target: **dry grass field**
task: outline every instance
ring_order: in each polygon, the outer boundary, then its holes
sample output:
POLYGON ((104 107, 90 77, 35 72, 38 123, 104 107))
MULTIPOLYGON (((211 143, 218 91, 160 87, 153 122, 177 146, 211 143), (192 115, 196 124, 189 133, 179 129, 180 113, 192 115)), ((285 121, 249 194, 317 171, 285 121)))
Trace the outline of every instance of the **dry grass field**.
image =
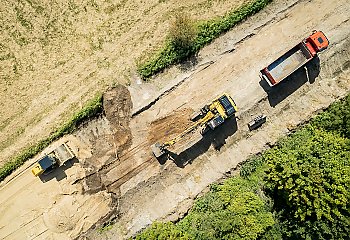
POLYGON ((194 19, 207 19, 222 15, 228 11, 236 8, 249 1, 245 0, 190 0, 186 1, 164 0, 104 0, 9 0, 1 2, 0 11, 0 166, 25 147, 31 145, 47 135, 80 108, 89 99, 99 91, 103 91, 108 86, 114 83, 128 84, 135 76, 135 63, 140 57, 157 49, 163 42, 170 22, 177 11, 184 11, 194 19))

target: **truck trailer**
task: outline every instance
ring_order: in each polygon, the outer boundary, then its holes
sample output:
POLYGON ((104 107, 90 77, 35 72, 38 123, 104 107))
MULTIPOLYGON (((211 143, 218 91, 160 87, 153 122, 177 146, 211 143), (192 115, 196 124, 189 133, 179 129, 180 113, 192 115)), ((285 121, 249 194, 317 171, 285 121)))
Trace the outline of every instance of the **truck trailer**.
POLYGON ((317 53, 323 51, 328 47, 329 43, 327 38, 322 31, 314 31, 310 36, 306 38, 284 54, 276 60, 260 71, 262 78, 272 87, 276 85, 289 76, 298 69, 303 66, 317 56, 317 53))

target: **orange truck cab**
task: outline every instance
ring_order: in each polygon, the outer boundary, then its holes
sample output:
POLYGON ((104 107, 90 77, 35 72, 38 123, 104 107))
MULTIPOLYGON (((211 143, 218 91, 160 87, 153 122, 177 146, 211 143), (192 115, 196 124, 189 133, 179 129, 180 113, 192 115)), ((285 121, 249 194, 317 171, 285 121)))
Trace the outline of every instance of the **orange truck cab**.
POLYGON ((322 31, 314 31, 312 34, 273 62, 266 67, 260 71, 262 77, 271 87, 276 85, 308 62, 312 60, 317 54, 319 52, 324 50, 328 47, 329 43, 328 39, 322 31))
POLYGON ((322 31, 315 31, 314 33, 307 38, 306 39, 305 41, 308 43, 310 43, 316 51, 317 52, 323 51, 324 50, 328 47, 329 43, 328 39, 327 38, 322 31))

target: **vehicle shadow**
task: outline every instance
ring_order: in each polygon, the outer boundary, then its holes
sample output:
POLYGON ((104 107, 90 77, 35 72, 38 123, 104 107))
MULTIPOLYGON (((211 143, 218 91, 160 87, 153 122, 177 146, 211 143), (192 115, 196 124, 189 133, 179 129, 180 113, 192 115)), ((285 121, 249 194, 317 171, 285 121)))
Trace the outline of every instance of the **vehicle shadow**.
POLYGON ((223 124, 214 130, 209 131, 196 143, 179 154, 174 153, 169 151, 167 151, 166 155, 166 159, 162 159, 164 161, 159 163, 164 164, 165 162, 164 160, 170 159, 174 161, 174 162, 178 167, 183 168, 188 164, 192 163, 192 161, 206 152, 207 152, 212 144, 215 149, 219 151, 224 144, 226 143, 226 139, 234 134, 237 130, 237 122, 235 117, 230 117, 232 118, 227 119, 223 124))
POLYGON ((56 168, 55 168, 48 173, 47 174, 43 173, 43 174, 39 176, 40 180, 44 183, 56 178, 57 181, 60 181, 66 178, 67 176, 65 172, 67 169, 71 168, 74 164, 79 162, 79 160, 75 157, 72 159, 67 161, 62 165, 56 168))
POLYGON ((270 87, 267 82, 262 78, 259 83, 260 85, 268 95, 268 100, 271 107, 275 107, 277 105, 298 89, 307 82, 313 84, 318 76, 320 72, 320 60, 318 56, 314 58, 303 67, 302 67, 288 77, 280 83, 273 87, 270 87))

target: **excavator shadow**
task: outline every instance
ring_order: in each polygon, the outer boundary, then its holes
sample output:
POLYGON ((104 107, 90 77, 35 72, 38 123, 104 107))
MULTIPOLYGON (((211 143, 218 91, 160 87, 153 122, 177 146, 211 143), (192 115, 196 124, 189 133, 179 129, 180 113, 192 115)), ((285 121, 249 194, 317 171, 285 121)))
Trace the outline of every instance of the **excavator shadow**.
POLYGON ((67 176, 65 172, 67 169, 71 168, 74 164, 79 162, 79 161, 75 156, 74 158, 67 161, 62 165, 51 170, 50 172, 46 173, 43 174, 39 176, 40 180, 44 183, 56 178, 57 181, 60 181, 66 178, 67 176))
POLYGON ((213 145, 214 149, 219 151, 224 144, 226 143, 226 139, 234 134, 237 130, 237 122, 234 116, 225 121, 221 126, 212 131, 208 131, 200 140, 193 145, 182 152, 178 154, 168 151, 167 152, 167 158, 173 160, 176 165, 181 168, 184 168, 187 164, 191 164, 193 160, 205 153, 213 145))
POLYGON ((303 85, 307 82, 313 84, 318 76, 320 72, 320 60, 318 56, 314 58, 303 67, 302 67, 296 71, 280 83, 273 87, 270 87, 267 82, 262 78, 259 83, 260 85, 268 95, 268 100, 271 107, 274 107, 280 103, 293 93, 303 85))

